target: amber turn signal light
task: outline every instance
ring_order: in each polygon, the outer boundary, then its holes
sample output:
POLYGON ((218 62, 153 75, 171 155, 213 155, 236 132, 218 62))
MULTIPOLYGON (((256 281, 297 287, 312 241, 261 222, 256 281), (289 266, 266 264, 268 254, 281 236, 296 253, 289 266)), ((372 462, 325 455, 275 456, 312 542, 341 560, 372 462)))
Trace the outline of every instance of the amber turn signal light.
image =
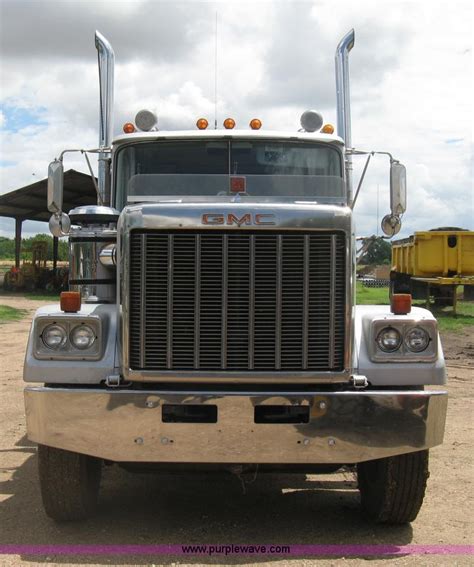
POLYGON ((74 313, 80 311, 81 307, 81 296, 80 292, 76 291, 65 291, 60 293, 60 309, 67 313, 74 313))
POLYGON ((197 128, 201 130, 203 130, 207 128, 208 126, 208 121, 204 118, 199 118, 196 123, 197 128))
POLYGON ((223 124, 225 129, 233 129, 235 126, 235 120, 231 118, 228 118, 224 120, 223 124))
POLYGON ((260 129, 262 127, 262 123, 259 119, 255 118, 250 121, 250 125, 251 129, 256 130, 260 129))
POLYGON ((333 134, 334 132, 334 126, 331 124, 325 124, 321 129, 321 133, 329 134, 333 134))
POLYGON ((136 131, 134 124, 130 122, 128 122, 123 125, 123 132, 128 134, 133 133, 136 131))
POLYGON ((400 315, 404 315, 410 313, 412 305, 412 298, 411 294, 400 294, 396 293, 391 295, 391 310, 393 314, 400 315))

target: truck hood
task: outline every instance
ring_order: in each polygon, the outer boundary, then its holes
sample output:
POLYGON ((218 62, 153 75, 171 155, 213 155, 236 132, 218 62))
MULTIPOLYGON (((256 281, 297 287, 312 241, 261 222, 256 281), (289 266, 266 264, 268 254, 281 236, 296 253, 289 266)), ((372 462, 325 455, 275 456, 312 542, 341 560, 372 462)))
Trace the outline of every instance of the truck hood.
POLYGON ((352 231, 352 210, 346 206, 319 204, 315 201, 278 200, 247 197, 238 199, 233 196, 220 196, 210 200, 204 197, 182 197, 126 206, 121 213, 119 221, 119 232, 141 229, 174 230, 204 229, 231 230, 342 230, 350 235, 352 231))

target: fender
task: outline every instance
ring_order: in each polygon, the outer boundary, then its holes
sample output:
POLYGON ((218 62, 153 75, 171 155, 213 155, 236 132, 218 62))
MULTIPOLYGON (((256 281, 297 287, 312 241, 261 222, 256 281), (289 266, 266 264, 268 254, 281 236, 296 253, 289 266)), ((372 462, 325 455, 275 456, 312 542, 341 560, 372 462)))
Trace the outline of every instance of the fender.
POLYGON ((370 334, 371 323, 375 317, 387 317, 387 324, 391 320, 395 321, 409 318, 417 320, 436 320, 430 311, 417 307, 413 307, 409 315, 395 315, 389 311, 391 307, 383 305, 359 305, 354 307, 355 320, 354 325, 354 336, 353 365, 356 373, 365 376, 373 386, 407 386, 442 385, 446 383, 446 368, 440 339, 438 333, 438 351, 437 360, 430 362, 396 362, 376 363, 371 360, 369 354, 368 343, 371 339, 370 334))

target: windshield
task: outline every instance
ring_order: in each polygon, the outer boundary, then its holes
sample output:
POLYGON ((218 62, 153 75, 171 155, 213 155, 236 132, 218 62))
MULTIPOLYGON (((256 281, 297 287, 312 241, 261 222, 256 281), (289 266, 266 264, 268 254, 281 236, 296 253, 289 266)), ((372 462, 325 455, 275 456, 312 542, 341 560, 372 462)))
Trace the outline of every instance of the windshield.
POLYGON ((322 202, 340 202, 345 200, 341 153, 334 147, 324 144, 290 141, 245 141, 227 140, 171 141, 167 140, 126 146, 118 151, 116 169, 116 207, 120 209, 128 202, 148 201, 155 197, 232 195, 238 193, 245 193, 252 196, 315 199, 322 202))

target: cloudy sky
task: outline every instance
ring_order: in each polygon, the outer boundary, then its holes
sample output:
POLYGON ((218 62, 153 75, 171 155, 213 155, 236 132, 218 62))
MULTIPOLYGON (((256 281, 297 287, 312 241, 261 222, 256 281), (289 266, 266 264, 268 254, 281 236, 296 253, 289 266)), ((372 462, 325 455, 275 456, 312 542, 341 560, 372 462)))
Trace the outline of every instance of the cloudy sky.
MULTIPOLYGON (((214 64, 215 24, 217 12, 217 119, 233 116, 242 127, 254 116, 261 118, 266 129, 297 131, 301 112, 310 107, 322 112, 326 122, 335 122, 334 50, 340 38, 353 26, 356 31, 356 44, 350 55, 354 146, 361 149, 390 151, 408 167, 408 206, 401 235, 440 226, 458 226, 474 229, 472 170, 473 87, 472 82, 472 1, 468 1, 320 0, 313 2, 189 2, 78 0, 48 1, 0 0, 1 32, 0 194, 46 177, 48 163, 66 147, 96 147, 98 138, 98 85, 94 30, 98 29, 112 42, 116 57, 115 133, 142 108, 152 108, 158 112, 160 129, 192 129, 198 116, 214 117, 214 64)), ((385 157, 373 158, 356 209, 358 235, 376 234, 379 220, 388 210, 388 163, 385 157)), ((0 218, 0 235, 12 236, 15 227, 12 219, 0 218)), ((81 158, 66 157, 65 167, 87 171, 81 158)), ((25 233, 48 232, 46 223, 26 223, 25 233)), ((356 183, 363 164, 362 158, 357 158, 354 176, 356 183)))

